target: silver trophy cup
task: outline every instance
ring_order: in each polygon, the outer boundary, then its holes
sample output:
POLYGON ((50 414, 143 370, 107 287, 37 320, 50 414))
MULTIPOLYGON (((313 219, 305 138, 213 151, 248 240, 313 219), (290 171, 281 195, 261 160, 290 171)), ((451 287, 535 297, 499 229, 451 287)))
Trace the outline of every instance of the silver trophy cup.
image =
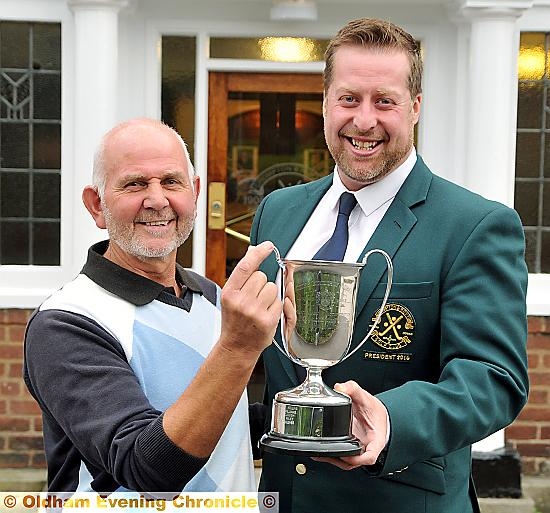
POLYGON ((292 314, 288 315, 288 306, 281 318, 281 332, 283 348, 274 341, 275 346, 286 356, 296 364, 305 367, 306 373, 305 381, 295 388, 278 392, 273 400, 271 430, 259 441, 267 452, 311 456, 340 456, 361 454, 364 450, 362 443, 351 434, 352 404, 349 396, 335 391, 324 383, 321 376, 322 370, 337 364, 357 352, 371 335, 379 322, 391 289, 393 270, 391 259, 386 252, 376 249, 367 252, 361 263, 348 263, 329 261, 282 260, 276 247, 275 252, 281 271, 281 297, 290 299, 292 314), (387 265, 387 284, 384 297, 374 323, 365 337, 354 349, 350 351, 355 319, 355 308, 359 276, 369 257, 374 253, 380 253, 385 257, 387 265))

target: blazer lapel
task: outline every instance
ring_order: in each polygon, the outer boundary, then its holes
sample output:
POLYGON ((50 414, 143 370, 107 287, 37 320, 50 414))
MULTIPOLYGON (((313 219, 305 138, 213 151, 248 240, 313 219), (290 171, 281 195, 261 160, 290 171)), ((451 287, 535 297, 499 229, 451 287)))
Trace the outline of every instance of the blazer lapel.
MULTIPOLYGON (((361 254, 359 261, 361 261, 366 253, 373 249, 382 249, 393 259, 402 243, 418 220, 410 208, 425 201, 431 180, 432 175, 419 155, 416 163, 376 230, 361 254)), ((371 254, 368 259, 367 263, 361 272, 356 307, 356 318, 361 313, 373 291, 384 275, 387 269, 386 259, 381 254, 371 254)))
MULTIPOLYGON (((271 218, 270 228, 262 231, 262 240, 271 240, 275 245, 284 259, 304 227, 315 208, 332 183, 332 174, 298 188, 293 188, 292 195, 288 194, 283 208, 274 216, 270 212, 271 218)), ((262 267, 269 279, 275 279, 279 268, 274 258, 268 258, 262 267)))

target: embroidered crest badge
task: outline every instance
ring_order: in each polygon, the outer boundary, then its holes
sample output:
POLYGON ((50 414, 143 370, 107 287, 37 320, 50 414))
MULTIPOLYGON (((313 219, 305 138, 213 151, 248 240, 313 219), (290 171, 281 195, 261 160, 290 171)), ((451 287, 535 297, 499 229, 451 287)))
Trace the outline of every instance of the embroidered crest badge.
MULTIPOLYGON (((409 309, 400 304, 392 303, 386 305, 382 313, 381 320, 371 336, 371 340, 379 346, 387 350, 398 350, 403 348, 411 343, 415 327, 415 320, 409 309)), ((378 310, 371 320, 374 322, 378 314, 378 310)))

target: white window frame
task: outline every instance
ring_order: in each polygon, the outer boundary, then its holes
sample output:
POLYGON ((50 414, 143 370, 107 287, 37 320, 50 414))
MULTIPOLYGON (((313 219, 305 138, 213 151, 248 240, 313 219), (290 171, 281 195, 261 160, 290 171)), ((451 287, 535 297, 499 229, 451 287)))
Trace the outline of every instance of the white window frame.
POLYGON ((70 74, 73 67, 73 25, 71 13, 64 0, 57 0, 45 2, 38 0, 0 0, 2 21, 39 22, 52 22, 61 24, 62 57, 61 80, 62 87, 61 108, 61 233, 60 266, 16 265, 0 265, 0 308, 34 308, 48 295, 74 274, 75 268, 71 260, 73 253, 71 238, 73 199, 76 197, 80 198, 81 191, 75 191, 72 176, 73 149, 72 138, 73 129, 72 122, 74 85, 70 74))
MULTIPOLYGON (((527 297, 527 314, 533 316, 550 316, 550 274, 541 274, 529 274, 529 279, 527 297)), ((517 25, 519 32, 542 32, 546 33, 550 32, 550 2, 547 0, 537 0, 532 8, 527 11, 518 21, 517 25)))

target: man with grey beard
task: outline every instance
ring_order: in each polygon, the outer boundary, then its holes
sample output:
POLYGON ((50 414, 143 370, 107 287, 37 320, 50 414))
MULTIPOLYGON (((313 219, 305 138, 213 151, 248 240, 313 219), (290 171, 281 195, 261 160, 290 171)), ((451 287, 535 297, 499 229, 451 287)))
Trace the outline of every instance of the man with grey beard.
MULTIPOLYGON (((480 197, 435 175, 414 150, 414 128, 420 116, 422 68, 420 46, 405 30, 387 21, 365 18, 348 22, 329 44, 325 55, 323 115, 326 143, 337 165, 332 174, 314 182, 278 190, 267 196, 257 210, 251 232, 251 242, 273 241, 286 259, 342 260, 359 263, 367 251, 378 247, 390 255, 394 265, 393 286, 379 325, 362 347, 346 360, 323 371, 324 382, 353 398, 353 433, 365 446, 363 454, 312 461, 294 442, 292 452, 264 452, 260 490, 280 492, 280 509, 286 513, 332 512, 361 513, 467 513, 480 512, 471 475, 471 444, 511 423, 527 401, 528 385, 526 350, 526 294, 527 276, 522 225, 515 210, 480 197)), ((355 328, 351 351, 364 339, 377 316, 388 279, 384 258, 374 253, 361 273, 355 315, 355 328)), ((296 387, 302 381, 291 362, 271 346, 264 353, 267 413, 277 391, 296 387)), ((278 272, 277 264, 267 261, 261 266, 271 280, 278 272)))
POLYGON ((261 351, 271 343, 282 308, 275 286, 257 269, 274 247, 269 241, 249 250, 221 290, 216 284, 176 264, 176 249, 188 238, 194 223, 200 180, 194 173, 185 144, 174 130, 156 120, 136 119, 118 125, 104 136, 95 155, 93 184, 83 190, 83 201, 99 229, 107 229, 110 239, 90 247, 87 261, 79 276, 51 296, 35 311, 28 324, 25 341, 24 380, 42 410, 49 492, 94 491, 104 493, 128 490, 142 492, 219 491, 255 491, 245 387, 261 351))

